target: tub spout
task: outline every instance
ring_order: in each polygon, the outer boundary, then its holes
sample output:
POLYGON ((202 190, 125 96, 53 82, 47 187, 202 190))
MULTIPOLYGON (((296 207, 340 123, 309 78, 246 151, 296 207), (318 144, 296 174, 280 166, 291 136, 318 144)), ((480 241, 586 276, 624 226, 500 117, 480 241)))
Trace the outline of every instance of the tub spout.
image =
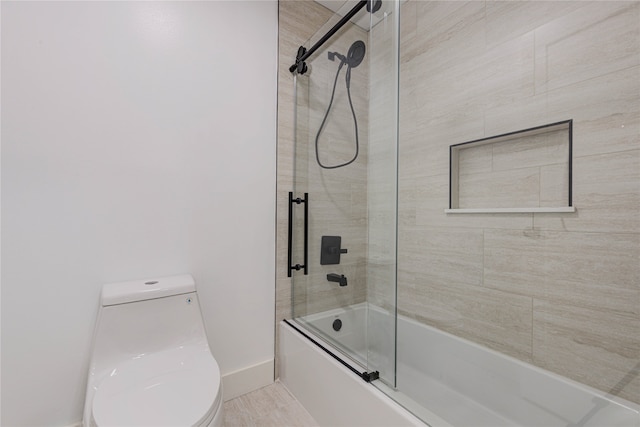
POLYGON ((347 279, 344 275, 340 275, 333 273, 329 273, 331 274, 327 274, 327 280, 331 282, 335 282, 339 283, 340 286, 347 286, 347 279))

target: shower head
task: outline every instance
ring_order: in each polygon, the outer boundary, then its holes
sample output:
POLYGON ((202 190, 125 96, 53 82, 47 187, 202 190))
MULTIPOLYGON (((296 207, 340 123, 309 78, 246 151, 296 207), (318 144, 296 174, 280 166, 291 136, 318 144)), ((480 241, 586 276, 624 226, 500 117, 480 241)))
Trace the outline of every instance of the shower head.
POLYGON ((362 40, 358 40, 353 43, 349 49, 346 57, 338 52, 328 52, 328 58, 333 61, 334 61, 336 57, 350 68, 355 68, 361 63, 364 58, 366 50, 365 44, 362 40))
POLYGON ((375 13, 376 12, 381 8, 382 4, 382 0, 371 0, 367 2, 366 10, 371 13, 375 13))
POLYGON ((366 50, 365 44, 362 40, 358 40, 353 43, 349 49, 347 54, 347 58, 346 62, 349 67, 353 68, 357 67, 361 63, 364 58, 366 50))

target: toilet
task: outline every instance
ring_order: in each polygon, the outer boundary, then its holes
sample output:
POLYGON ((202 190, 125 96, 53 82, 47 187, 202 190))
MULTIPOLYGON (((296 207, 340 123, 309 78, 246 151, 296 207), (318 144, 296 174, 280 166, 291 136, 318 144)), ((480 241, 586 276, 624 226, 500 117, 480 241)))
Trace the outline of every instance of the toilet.
POLYGON ((107 284, 102 287, 101 302, 94 334, 83 418, 83 427, 165 426, 218 427, 222 426, 222 387, 219 367, 210 350, 205 331, 194 280, 189 274, 176 276, 107 284))

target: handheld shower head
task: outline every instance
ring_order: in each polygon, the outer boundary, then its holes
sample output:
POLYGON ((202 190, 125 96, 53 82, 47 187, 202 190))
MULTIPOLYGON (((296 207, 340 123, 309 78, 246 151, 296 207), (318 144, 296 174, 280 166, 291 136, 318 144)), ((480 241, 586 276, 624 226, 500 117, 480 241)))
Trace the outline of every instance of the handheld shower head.
POLYGON ((360 40, 356 40, 351 46, 348 51, 347 55, 347 59, 346 61, 349 67, 353 68, 357 67, 361 63, 365 56, 366 48, 364 42, 360 40))
POLYGON ((333 61, 334 61, 336 57, 343 63, 347 65, 348 67, 353 68, 357 67, 363 60, 365 56, 366 48, 365 43, 360 40, 356 40, 350 47, 348 51, 346 56, 343 55, 337 52, 328 52, 328 58, 333 61))
MULTIPOLYGON (((335 77, 330 101, 323 119, 315 138, 315 145, 316 161, 321 168, 328 169, 334 169, 349 165, 357 159, 359 151, 359 147, 358 126, 356 114, 352 102, 350 89, 351 73, 352 69, 360 65, 365 57, 366 49, 365 43, 361 40, 356 40, 350 47, 346 56, 336 52, 328 52, 328 59, 335 62, 336 58, 340 60, 335 77), (345 80, 348 99, 354 121, 355 135, 355 154, 351 160, 335 165, 326 165, 321 162, 319 154, 319 139, 328 117, 333 103, 339 75, 344 65, 347 65, 346 69, 345 80)), ((346 278, 344 284, 346 286, 346 278)))

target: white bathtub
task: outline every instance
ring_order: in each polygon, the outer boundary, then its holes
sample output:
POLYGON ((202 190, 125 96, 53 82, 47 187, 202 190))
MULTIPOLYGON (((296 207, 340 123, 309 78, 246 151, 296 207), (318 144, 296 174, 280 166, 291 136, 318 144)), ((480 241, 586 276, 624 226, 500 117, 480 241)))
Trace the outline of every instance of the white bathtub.
MULTIPOLYGON (((279 326, 280 335, 279 346, 280 356, 279 360, 280 380, 321 426, 342 427, 379 427, 406 426, 425 427, 422 422, 371 384, 364 381, 282 321, 279 326)), ((314 336, 314 338, 324 344, 320 338, 314 336)), ((450 427, 447 423, 441 426, 450 427)))
MULTIPOLYGON (((399 315, 397 328, 398 334, 396 390, 392 389, 392 373, 385 373, 387 385, 377 380, 374 387, 345 370, 345 374, 362 384, 357 393, 379 393, 376 386, 432 426, 449 425, 458 427, 479 426, 493 427, 506 426, 538 427, 567 426, 604 427, 640 427, 640 406, 604 393, 470 342, 399 315)), ((349 347, 354 359, 379 361, 381 367, 388 367, 389 357, 375 353, 380 347, 386 352, 394 324, 392 317, 382 309, 365 304, 313 315, 307 318, 318 336, 335 336, 349 347), (335 319, 342 319, 342 329, 336 333, 331 326, 335 319), (372 333, 367 337, 365 324, 372 333)), ((322 367, 314 367, 308 380, 297 379, 302 386, 312 387, 317 378, 326 376, 322 367)), ((287 341, 297 340, 317 352, 324 353, 299 334, 289 329, 287 341)), ((308 393, 300 390, 301 385, 291 389, 294 394, 303 393, 314 397, 310 400, 324 399, 327 393, 308 393)), ((283 372, 293 356, 281 347, 283 372)), ((413 425, 408 417, 404 422, 393 424, 372 424, 362 423, 357 425, 413 425)), ((325 425, 355 425, 329 420, 325 425)), ((386 402, 397 412, 396 405, 390 398, 386 402)), ((322 408, 331 408, 330 392, 328 401, 322 408)), ((347 398, 357 399, 353 390, 347 398)), ((300 400, 306 406, 314 404, 300 400)))

